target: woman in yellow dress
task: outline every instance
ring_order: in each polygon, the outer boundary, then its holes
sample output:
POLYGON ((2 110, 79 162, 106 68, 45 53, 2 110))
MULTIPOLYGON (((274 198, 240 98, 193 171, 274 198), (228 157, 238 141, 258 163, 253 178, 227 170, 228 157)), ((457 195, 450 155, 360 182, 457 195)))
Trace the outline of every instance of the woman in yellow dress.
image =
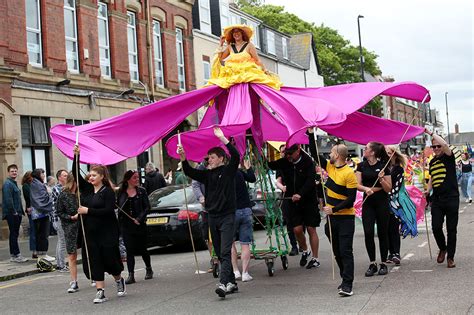
POLYGON ((228 88, 233 85, 239 83, 258 83, 267 85, 275 89, 279 90, 282 84, 278 77, 266 70, 264 65, 260 60, 255 46, 250 42, 253 32, 249 26, 245 25, 233 25, 225 28, 223 34, 220 39, 220 44, 216 52, 212 67, 211 78, 208 83, 217 85, 223 88, 228 88), (225 42, 228 45, 224 46, 225 42))

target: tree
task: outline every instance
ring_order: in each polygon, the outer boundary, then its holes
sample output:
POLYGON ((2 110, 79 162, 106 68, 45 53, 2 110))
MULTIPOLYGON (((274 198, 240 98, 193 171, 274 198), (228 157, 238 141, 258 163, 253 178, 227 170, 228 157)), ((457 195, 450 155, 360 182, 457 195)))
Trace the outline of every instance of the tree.
MULTIPOLYGON (((262 0, 238 0, 237 4, 241 10, 256 17, 261 20, 266 24, 284 33, 290 34, 296 34, 306 32, 311 32, 315 40, 316 49, 321 70, 320 74, 324 77, 325 85, 332 85, 357 82, 361 82, 360 69, 360 57, 358 47, 351 45, 349 41, 343 38, 337 31, 323 24, 317 26, 313 23, 306 22, 293 14, 286 12, 283 6, 267 5, 262 4, 262 0)), ((376 59, 378 55, 363 48, 364 64, 364 70, 374 76, 381 74, 376 59)))

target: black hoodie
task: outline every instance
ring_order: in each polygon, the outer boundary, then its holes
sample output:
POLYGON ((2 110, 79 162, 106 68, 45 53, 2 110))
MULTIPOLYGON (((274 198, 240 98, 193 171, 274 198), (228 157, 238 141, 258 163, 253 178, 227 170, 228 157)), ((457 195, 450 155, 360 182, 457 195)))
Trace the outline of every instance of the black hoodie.
POLYGON ((157 189, 164 187, 166 187, 166 182, 163 176, 163 175, 156 171, 151 171, 153 172, 148 173, 145 175, 145 179, 144 188, 145 188, 148 195, 150 194, 157 189))

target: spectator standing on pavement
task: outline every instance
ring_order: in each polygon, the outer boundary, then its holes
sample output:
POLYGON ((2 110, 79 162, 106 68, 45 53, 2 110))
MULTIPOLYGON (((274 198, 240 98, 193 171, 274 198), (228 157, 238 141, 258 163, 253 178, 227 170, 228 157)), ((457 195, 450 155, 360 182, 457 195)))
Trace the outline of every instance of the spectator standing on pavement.
POLYGON ((67 251, 69 264, 69 268, 71 279, 70 285, 67 291, 69 293, 73 293, 79 290, 77 279, 77 252, 78 230, 79 225, 77 212, 78 206, 76 182, 72 173, 66 175, 66 181, 63 186, 57 199, 55 206, 55 214, 61 222, 60 228, 61 227, 64 238, 66 251, 67 251))
POLYGON ((384 172, 383 170, 389 158, 383 144, 378 142, 369 142, 364 149, 363 157, 367 159, 357 165, 356 174, 358 185, 358 190, 363 192, 362 220, 365 238, 365 243, 370 262, 369 267, 365 274, 366 278, 372 276, 378 272, 379 275, 386 275, 388 271, 386 263, 388 252, 388 228, 390 213, 388 192, 392 189, 390 171, 387 167, 384 172), (379 269, 376 262, 376 249, 374 240, 375 236, 375 224, 377 227, 377 234, 379 241, 380 256, 381 262, 379 269))
POLYGON ((316 178, 315 165, 310 157, 302 151, 299 145, 296 144, 285 149, 285 157, 268 163, 270 169, 281 171, 284 179, 287 179, 286 186, 286 196, 291 199, 288 218, 290 223, 293 227, 299 246, 303 250, 299 265, 308 269, 321 266, 318 258, 319 246, 319 238, 316 229, 320 224, 321 219, 318 207, 318 199, 316 187, 316 178), (310 240, 310 244, 311 250, 308 248, 304 231, 304 227, 306 227, 310 240))
POLYGON ((25 203, 26 209, 26 213, 28 217, 29 223, 29 247, 32 254, 32 259, 37 259, 36 242, 36 235, 35 226, 34 222, 32 218, 32 213, 30 193, 31 188, 30 187, 31 183, 33 179, 32 175, 32 171, 27 171, 23 176, 21 183, 22 187, 23 196, 25 203))
MULTIPOLYGON (((293 230, 293 226, 291 225, 291 221, 288 219, 289 205, 290 200, 285 199, 286 195, 286 187, 282 172, 278 169, 276 172, 276 186, 282 191, 282 195, 283 199, 281 203, 281 208, 284 220, 286 221, 287 232, 291 246, 291 250, 288 256, 294 256, 298 255, 298 249, 296 237, 293 230)), ((280 146, 280 159, 285 157, 285 152, 286 145, 284 144, 280 146)))
POLYGON ((141 255, 146 267, 145 281, 153 278, 153 271, 151 265, 151 259, 147 249, 147 234, 146 223, 147 213, 150 209, 150 205, 146 189, 139 187, 139 175, 137 171, 128 170, 124 175, 118 194, 118 204, 120 208, 118 213, 118 217, 122 235, 125 244, 127 255, 127 266, 129 274, 125 284, 130 284, 135 283, 134 271, 135 267, 135 255, 141 255))
POLYGON ((62 227, 62 223, 56 213, 56 206, 58 198, 61 192, 67 181, 68 173, 65 169, 59 169, 56 174, 57 184, 52 187, 52 193, 53 211, 51 217, 53 224, 53 228, 56 230, 57 234, 56 259, 57 267, 58 271, 63 272, 70 272, 65 262, 66 250, 65 236, 64 231, 62 227))
POLYGON ((21 255, 18 242, 19 232, 24 211, 21 201, 21 192, 17 184, 16 179, 18 175, 18 167, 14 164, 12 164, 7 167, 8 176, 3 185, 2 190, 2 219, 7 221, 9 229, 9 239, 10 261, 19 263, 28 261, 21 255))
POLYGON ((232 245, 232 262, 235 279, 242 279, 243 282, 251 281, 253 279, 249 273, 250 251, 250 245, 253 240, 253 219, 250 199, 246 182, 255 183, 256 181, 256 177, 249 160, 244 159, 242 168, 238 170, 235 177, 236 197, 235 230, 234 242, 232 245), (238 265, 238 257, 235 242, 239 241, 241 246, 241 253, 242 273, 240 273, 238 265))
POLYGON ((53 209, 52 200, 50 195, 44 182, 45 178, 45 171, 42 169, 35 169, 32 173, 33 180, 30 186, 31 188, 30 192, 32 211, 32 216, 35 223, 36 239, 36 249, 38 253, 38 257, 42 257, 49 261, 54 261, 54 258, 46 254, 49 246, 48 237, 49 237, 50 221, 49 217, 53 209))
POLYGON ((472 203, 472 195, 471 197, 472 189, 472 171, 473 169, 472 164, 469 159, 469 154, 467 153, 463 153, 461 159, 462 157, 461 163, 460 161, 461 175, 461 190, 465 199, 466 203, 472 203))
POLYGON ((146 165, 145 170, 146 174, 145 177, 144 188, 145 188, 148 195, 152 193, 154 191, 160 188, 165 187, 167 186, 166 182, 162 174, 156 169, 154 164, 152 162, 148 162, 146 165))
POLYGON ((87 244, 83 244, 82 250, 83 268, 86 275, 91 280, 96 282, 97 293, 93 301, 95 303, 102 303, 107 300, 104 290, 105 286, 104 277, 104 273, 106 272, 113 276, 117 287, 117 296, 121 297, 126 295, 126 287, 125 280, 120 276, 123 269, 119 248, 119 228, 116 214, 115 213, 116 202, 115 193, 111 186, 109 179, 107 168, 103 165, 95 165, 91 166, 89 174, 90 176, 88 181, 84 180, 80 174, 77 174, 77 165, 79 158, 79 147, 75 146, 74 150, 75 156, 72 168, 75 179, 79 181, 79 185, 81 200, 81 205, 78 209, 78 213, 82 216, 87 244), (86 245, 89 256, 90 270, 89 270, 86 250, 83 249, 86 245))
POLYGON ((456 175, 456 167, 455 156, 445 140, 437 134, 425 130, 425 132, 432 136, 432 148, 435 156, 430 162, 429 167, 430 179, 428 183, 428 193, 432 191, 431 200, 432 230, 439 249, 437 260, 440 264, 444 262, 447 254, 447 267, 452 268, 456 267, 454 259, 456 249, 457 229, 459 214, 459 193, 456 175), (447 242, 443 230, 443 224, 446 216, 447 242))
POLYGON ((182 146, 178 146, 178 150, 185 174, 198 181, 204 183, 205 187, 205 207, 209 214, 209 225, 216 254, 221 264, 220 281, 215 291, 220 297, 224 298, 227 294, 236 292, 238 289, 232 268, 231 257, 231 250, 234 234, 234 226, 236 206, 235 189, 235 178, 240 159, 240 154, 224 135, 220 128, 214 128, 214 134, 227 148, 231 156, 229 163, 226 166, 224 162, 226 155, 225 151, 220 147, 211 148, 208 152, 209 170, 198 170, 191 167, 186 159, 186 155, 182 146))

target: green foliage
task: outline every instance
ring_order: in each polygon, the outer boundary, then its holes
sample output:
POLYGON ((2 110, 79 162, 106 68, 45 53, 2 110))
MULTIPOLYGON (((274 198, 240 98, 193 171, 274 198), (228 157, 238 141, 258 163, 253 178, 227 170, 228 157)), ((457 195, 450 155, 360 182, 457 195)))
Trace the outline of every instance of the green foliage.
MULTIPOLYGON (((358 46, 351 45, 349 41, 345 39, 335 30, 323 24, 317 26, 313 23, 306 22, 293 14, 286 12, 283 6, 268 5, 264 5, 262 0, 238 0, 237 4, 241 10, 256 17, 261 20, 266 24, 284 33, 290 34, 294 34, 306 32, 311 32, 314 38, 319 62, 321 69, 321 75, 324 77, 325 85, 331 85, 356 82, 362 81, 360 74, 360 56, 358 46)), ((364 70, 372 75, 379 75, 381 72, 376 61, 377 55, 363 48, 364 62, 364 70)))

